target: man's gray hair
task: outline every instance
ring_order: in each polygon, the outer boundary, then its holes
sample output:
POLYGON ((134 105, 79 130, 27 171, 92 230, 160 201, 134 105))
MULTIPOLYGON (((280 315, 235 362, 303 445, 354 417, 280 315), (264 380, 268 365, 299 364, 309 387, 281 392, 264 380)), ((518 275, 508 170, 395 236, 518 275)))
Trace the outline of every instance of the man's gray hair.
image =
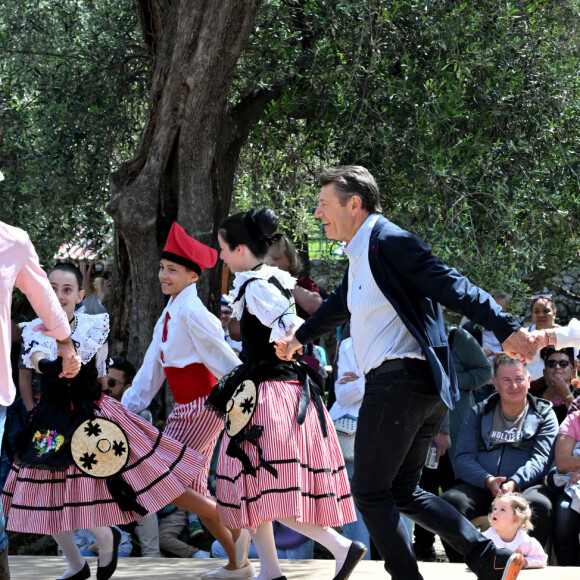
POLYGON ((523 363, 519 360, 511 357, 505 354, 501 354, 498 358, 494 360, 493 371, 494 378, 497 378, 499 367, 504 366, 513 366, 522 365, 524 372, 527 373, 527 364, 523 363))
POLYGON ((319 176, 319 184, 323 186, 333 183, 341 205, 344 206, 351 197, 355 195, 360 196, 362 203, 362 207, 370 213, 381 213, 382 209, 380 203, 380 194, 378 186, 374 178, 368 170, 361 166, 345 166, 326 170, 319 176))

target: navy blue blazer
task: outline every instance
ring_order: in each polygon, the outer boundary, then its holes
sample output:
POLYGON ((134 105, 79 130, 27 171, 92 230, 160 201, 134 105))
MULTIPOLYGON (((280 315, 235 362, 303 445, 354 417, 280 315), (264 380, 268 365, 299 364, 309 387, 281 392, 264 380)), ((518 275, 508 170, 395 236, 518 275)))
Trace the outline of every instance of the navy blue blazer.
MULTIPOLYGON (((493 332, 502 343, 521 326, 511 314, 503 312, 488 293, 473 284, 466 278, 434 256, 428 246, 415 235, 402 229, 380 215, 371 233, 368 256, 371 271, 377 285, 394 308, 405 326, 418 342, 428 362, 436 385, 442 399, 448 407, 452 408, 459 395, 451 353, 447 341, 440 304, 470 319, 493 332)), ((347 306, 348 268, 341 283, 307 321, 298 329, 296 336, 300 343, 306 344, 346 322, 351 317, 347 306)))

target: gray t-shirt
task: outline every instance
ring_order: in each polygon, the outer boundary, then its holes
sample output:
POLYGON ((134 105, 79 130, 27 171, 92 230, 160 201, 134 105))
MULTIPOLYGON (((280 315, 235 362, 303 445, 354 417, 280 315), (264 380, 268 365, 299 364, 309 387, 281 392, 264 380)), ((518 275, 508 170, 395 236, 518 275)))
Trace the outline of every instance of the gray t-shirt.
POLYGON ((489 434, 491 445, 509 444, 518 447, 521 445, 523 426, 529 409, 527 401, 525 408, 517 417, 513 418, 507 417, 503 412, 499 402, 494 411, 492 428, 489 434))

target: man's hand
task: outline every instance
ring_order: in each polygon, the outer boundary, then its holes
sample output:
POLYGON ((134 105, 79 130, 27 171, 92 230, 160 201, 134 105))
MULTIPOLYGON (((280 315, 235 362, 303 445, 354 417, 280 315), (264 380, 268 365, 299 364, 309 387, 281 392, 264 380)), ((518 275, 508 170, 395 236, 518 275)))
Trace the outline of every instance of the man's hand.
POLYGON ((501 486, 506 480, 506 478, 501 476, 495 477, 491 476, 487 478, 485 486, 491 493, 495 498, 501 491, 501 486))
POLYGON ((522 328, 520 328, 511 335, 507 340, 502 343, 502 347, 504 352, 511 357, 521 360, 523 362, 529 362, 534 359, 541 347, 537 339, 527 331, 522 328))
POLYGON ((340 384, 346 384, 346 383, 355 381, 360 377, 355 373, 350 371, 343 374, 341 378, 337 381, 340 384))
POLYGON ((295 333, 299 326, 297 325, 293 325, 282 340, 274 342, 276 343, 275 350, 278 357, 283 360, 292 360, 296 352, 302 353, 302 346, 295 337, 295 333))
POLYGON ((441 456, 445 455, 446 451, 451 447, 451 441, 450 437, 448 433, 440 432, 432 439, 432 444, 436 445, 436 460, 438 463, 441 456))
POLYGON ((547 385, 553 388, 561 399, 564 399, 571 394, 571 387, 567 383, 561 376, 557 375, 551 375, 546 381, 547 385))
POLYGON ((545 348, 549 343, 548 333, 544 330, 534 330, 529 333, 534 339, 539 348, 540 349, 545 348))
POLYGON ((58 375, 62 378, 72 378, 77 375, 81 367, 81 361, 77 354, 71 339, 69 336, 65 341, 57 341, 58 353, 62 358, 63 360, 62 364, 63 368, 62 374, 58 375))
POLYGON ((517 487, 515 482, 513 480, 509 480, 500 485, 500 494, 513 492, 517 491, 517 487))

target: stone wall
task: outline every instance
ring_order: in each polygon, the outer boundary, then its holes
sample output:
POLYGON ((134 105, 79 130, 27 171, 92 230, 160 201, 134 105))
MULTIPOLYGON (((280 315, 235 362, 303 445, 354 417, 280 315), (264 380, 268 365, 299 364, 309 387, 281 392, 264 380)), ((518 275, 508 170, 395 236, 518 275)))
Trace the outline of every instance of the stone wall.
POLYGON ((338 260, 334 261, 318 259, 310 260, 311 272, 310 276, 319 287, 322 290, 327 293, 335 289, 340 283, 344 274, 348 261, 346 258, 343 260, 338 260))
POLYGON ((545 289, 548 292, 553 294, 557 309, 557 320, 559 324, 564 325, 572 318, 580 318, 580 267, 573 265, 566 268, 558 275, 552 278, 545 289))

